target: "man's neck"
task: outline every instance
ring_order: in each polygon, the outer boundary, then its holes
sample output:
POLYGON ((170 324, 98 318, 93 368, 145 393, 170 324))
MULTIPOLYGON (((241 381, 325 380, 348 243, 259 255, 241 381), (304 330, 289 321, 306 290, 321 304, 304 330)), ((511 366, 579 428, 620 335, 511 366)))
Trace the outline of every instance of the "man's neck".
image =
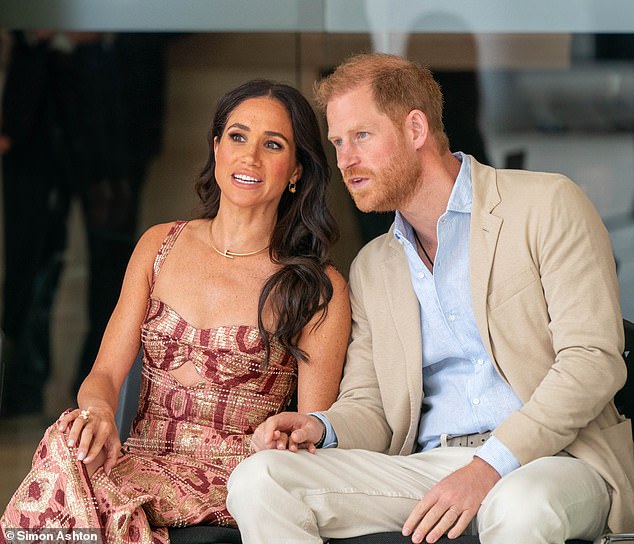
POLYGON ((415 229, 422 241, 434 246, 436 245, 436 228, 438 220, 445 211, 454 185, 462 164, 449 151, 444 154, 423 158, 422 180, 417 191, 410 200, 398 210, 411 226, 415 229))

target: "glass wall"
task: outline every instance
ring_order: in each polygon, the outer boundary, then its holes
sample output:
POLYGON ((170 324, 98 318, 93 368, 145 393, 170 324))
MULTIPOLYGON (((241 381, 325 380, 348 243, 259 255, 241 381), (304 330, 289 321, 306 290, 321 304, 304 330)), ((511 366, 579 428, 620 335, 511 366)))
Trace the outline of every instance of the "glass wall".
MULTIPOLYGON (((156 2, 52 1, 32 2, 27 13, 21 0, 4 2, 0 17, 2 82, 9 76, 9 60, 15 57, 16 42, 31 47, 44 42, 62 56, 98 45, 106 49, 135 42, 145 44, 117 58, 117 70, 126 74, 136 114, 148 110, 148 119, 128 150, 147 158, 134 172, 138 196, 135 234, 156 223, 195 216, 193 182, 207 155, 206 135, 216 99, 231 86, 258 76, 289 82, 310 96, 313 82, 352 53, 375 50, 404 54, 432 67, 447 98, 445 122, 453 149, 467 152, 494 166, 563 172, 577 182, 592 199, 609 229, 617 262, 624 316, 634 320, 634 15, 626 1, 535 2, 511 9, 505 2, 479 2, 476 11, 471 2, 453 2, 451 10, 441 2, 401 2, 397 10, 380 1, 206 1, 156 2)), ((35 249, 37 235, 54 235, 59 280, 46 285, 43 295, 51 299, 50 344, 34 390, 41 391, 41 403, 10 406, 0 418, 0 510, 26 472, 43 428, 73 401, 73 387, 78 376, 88 328, 90 265, 87 249, 91 242, 87 221, 102 210, 103 197, 90 210, 78 178, 66 192, 68 198, 61 223, 68 231, 21 233, 17 244, 35 249)), ((387 229, 391 217, 359 215, 342 187, 334 165, 330 200, 343 234, 332 256, 344 274, 363 241, 387 229)), ((1 225, 8 223, 8 214, 30 209, 25 203, 7 204, 6 176, 1 225)), ((101 156, 116 156, 117 140, 95 140, 94 145, 107 146, 101 156)), ((87 104, 99 116, 99 105, 113 107, 107 94, 87 104)), ((125 142, 140 123, 132 115, 125 142)), ((32 98, 33 83, 26 83, 23 101, 32 98)), ((34 164, 50 155, 33 150, 34 164)), ((56 92, 64 94, 64 79, 59 75, 56 92)), ((5 121, 25 104, 19 101, 14 112, 3 111, 5 121)), ((11 143, 0 139, 5 160, 11 143)), ((6 338, 9 349, 16 339, 6 338)))

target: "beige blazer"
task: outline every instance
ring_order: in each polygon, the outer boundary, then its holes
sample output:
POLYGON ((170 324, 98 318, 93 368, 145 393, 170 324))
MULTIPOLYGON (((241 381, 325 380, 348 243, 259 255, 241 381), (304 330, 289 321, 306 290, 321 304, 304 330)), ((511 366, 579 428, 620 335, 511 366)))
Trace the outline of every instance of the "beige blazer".
MULTIPOLYGON (((580 188, 562 175, 493 169, 472 160, 473 201, 471 223, 470 258, 472 304, 480 334, 496 369, 521 399, 524 405, 493 431, 522 464, 563 450, 595 467, 612 488, 613 502, 608 522, 612 531, 634 531, 634 458, 631 423, 618 414, 611 399, 625 381, 626 371, 622 357, 623 333, 614 260, 608 235, 595 209, 580 188)), ((403 248, 394 238, 392 230, 369 243, 359 254, 351 266, 350 278, 353 330, 338 401, 325 413, 333 425, 341 448, 363 448, 398 455, 411 454, 415 448, 423 396, 420 313, 403 248)))

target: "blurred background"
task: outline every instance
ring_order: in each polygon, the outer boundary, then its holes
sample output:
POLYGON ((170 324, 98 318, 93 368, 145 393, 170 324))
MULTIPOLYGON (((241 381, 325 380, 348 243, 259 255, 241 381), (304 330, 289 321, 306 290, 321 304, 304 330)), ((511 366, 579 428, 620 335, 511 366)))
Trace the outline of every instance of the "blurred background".
MULTIPOLYGON (((207 132, 218 96, 246 79, 265 77, 293 84, 312 99, 312 84, 353 52, 384 51, 407 56, 431 67, 443 89, 446 101, 445 124, 452 146, 494 166, 561 172, 575 180, 595 203, 610 233, 617 262, 624 317, 634 320, 634 13, 628 0, 512 3, 489 0, 477 2, 354 0, 165 0, 2 0, 0 15, 0 91, 3 95, 0 130, 2 259, 0 266, 4 380, 0 418, 0 510, 26 473, 42 430, 74 401, 75 389, 91 365, 106 318, 114 305, 129 252, 140 233, 152 224, 193 217, 197 204, 192 185, 207 156, 207 132)), ((358 214, 339 179, 332 150, 328 148, 333 169, 330 202, 343 234, 332 255, 337 267, 346 275, 351 261, 364 242, 388 229, 391 215, 358 214)))

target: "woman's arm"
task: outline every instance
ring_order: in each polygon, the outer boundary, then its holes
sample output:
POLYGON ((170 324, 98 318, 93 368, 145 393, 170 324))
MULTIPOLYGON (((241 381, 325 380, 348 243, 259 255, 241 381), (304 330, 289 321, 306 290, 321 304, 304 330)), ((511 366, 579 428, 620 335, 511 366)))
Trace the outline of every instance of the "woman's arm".
POLYGON ((256 452, 263 449, 288 449, 294 452, 303 447, 311 452, 316 452, 315 444, 321 436, 324 426, 317 418, 305 414, 328 409, 337 398, 345 356, 349 340, 351 324, 350 304, 347 284, 341 275, 331 267, 327 272, 333 286, 333 295, 328 305, 328 312, 323 321, 319 324, 320 315, 315 316, 305 328, 298 346, 308 354, 309 358, 308 362, 298 362, 298 412, 286 412, 272 416, 258 426, 252 438, 252 446, 256 452))
POLYGON ((104 333, 99 351, 92 370, 81 385, 78 395, 78 408, 63 416, 58 423, 60 431, 70 428, 68 437, 69 445, 77 444, 77 458, 89 466, 89 470, 96 470, 102 463, 107 473, 113 467, 119 455, 120 443, 114 417, 117 408, 119 392, 140 348, 140 329, 146 310, 151 283, 154 258, 171 225, 166 224, 152 227, 140 239, 131 257, 125 275, 119 299, 104 333))
POLYGON ((328 409, 337 398, 347 346, 349 341, 351 324, 350 307, 347 284, 341 274, 331 267, 326 271, 333 286, 333 295, 328 305, 326 315, 320 324, 321 314, 314 316, 304 329, 298 345, 309 357, 308 361, 299 361, 298 366, 298 413, 305 413, 328 409))

